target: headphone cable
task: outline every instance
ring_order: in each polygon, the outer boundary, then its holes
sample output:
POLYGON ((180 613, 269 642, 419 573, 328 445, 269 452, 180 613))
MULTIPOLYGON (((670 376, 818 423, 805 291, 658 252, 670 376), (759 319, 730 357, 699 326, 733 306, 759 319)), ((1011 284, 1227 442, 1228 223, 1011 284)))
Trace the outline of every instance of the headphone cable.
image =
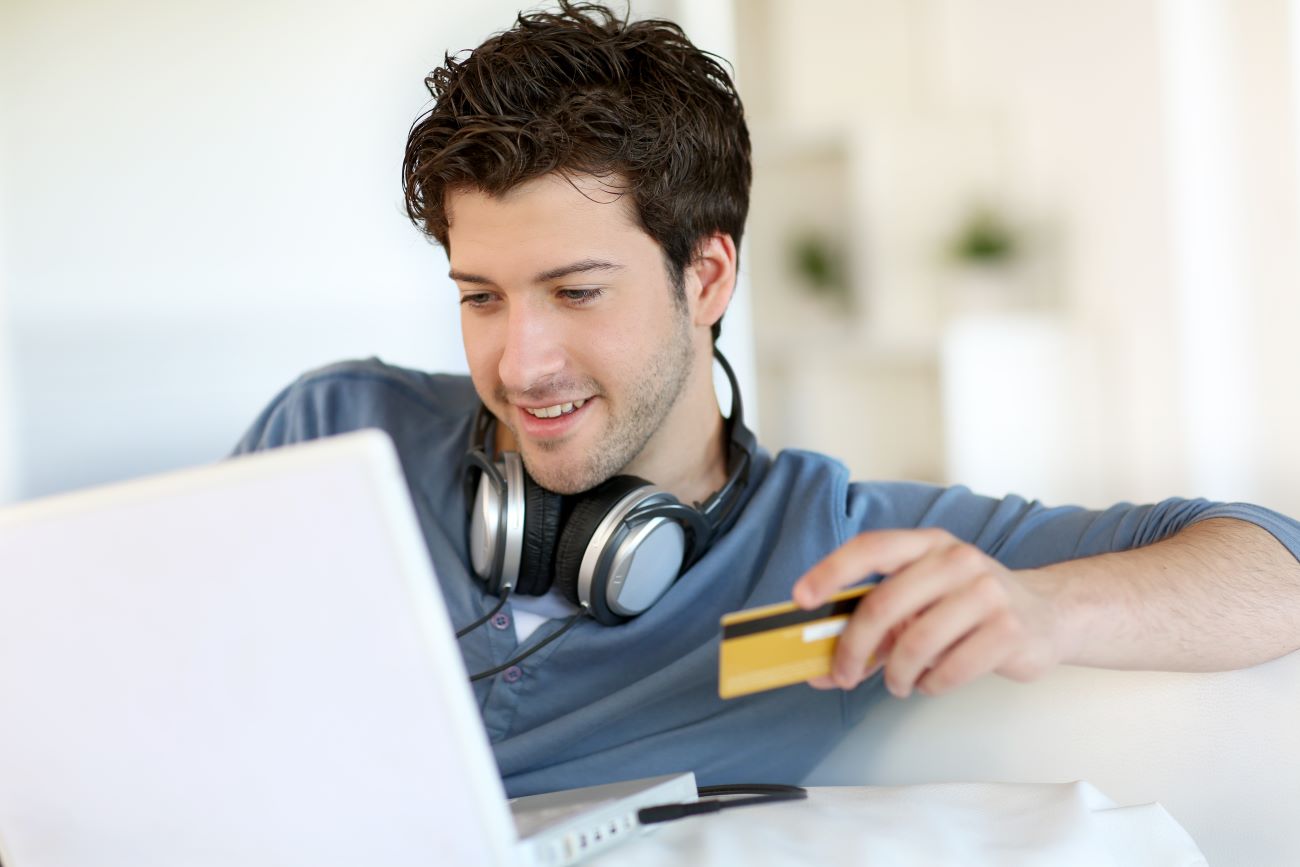
POLYGON ((585 609, 573 615, 561 627, 529 650, 493 668, 470 676, 469 681, 474 682, 495 675, 517 664, 558 638, 570 629, 586 613, 585 609))
POLYGON ((711 798, 694 802, 659 805, 640 809, 637 814, 638 822, 643 825, 672 821, 691 816, 717 812, 723 809, 789 800, 803 800, 807 798, 807 790, 798 786, 778 784, 734 784, 698 788, 698 794, 702 796, 731 796, 744 795, 748 797, 711 798))
POLYGON ((481 626, 498 613, 505 604, 509 596, 512 589, 512 585, 506 583, 502 588, 502 593, 497 603, 493 608, 480 618, 455 633, 455 638, 459 639, 465 635, 481 626))

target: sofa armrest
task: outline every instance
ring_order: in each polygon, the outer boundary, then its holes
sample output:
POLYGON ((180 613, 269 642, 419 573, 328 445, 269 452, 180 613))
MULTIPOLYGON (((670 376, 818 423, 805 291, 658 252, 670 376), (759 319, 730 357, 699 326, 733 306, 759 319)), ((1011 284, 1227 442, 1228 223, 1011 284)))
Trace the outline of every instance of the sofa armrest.
POLYGON ((942 697, 896 700, 886 694, 806 780, 811 785, 898 785, 946 781, 1062 782, 1085 779, 1123 805, 1159 801, 1192 835, 1212 865, 1300 865, 1300 656, 1299 652, 1241 671, 1198 674, 1108 671, 1064 666, 1036 683, 1022 684, 991 676, 942 697))

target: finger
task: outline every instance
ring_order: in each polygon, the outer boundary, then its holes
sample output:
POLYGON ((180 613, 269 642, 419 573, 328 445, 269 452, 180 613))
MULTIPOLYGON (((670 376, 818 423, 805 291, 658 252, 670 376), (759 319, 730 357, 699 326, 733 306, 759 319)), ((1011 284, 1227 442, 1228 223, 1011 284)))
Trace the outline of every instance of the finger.
POLYGON ((948 650, 931 670, 919 679, 917 689, 927 695, 937 695, 953 690, 997 669, 1016 651, 1012 637, 1017 630, 1008 625, 1013 616, 1005 612, 1000 616, 986 621, 948 650))
POLYGON ((987 574, 945 596, 922 614, 899 635, 892 651, 886 673, 886 685, 892 693, 901 698, 907 697, 927 670, 934 668, 946 652, 974 631, 997 610, 1000 586, 997 578, 987 574))
MULTIPOLYGON (((842 688, 841 684, 837 681, 834 675, 830 674, 808 679, 807 683, 814 688, 821 690, 842 688)), ((854 679, 854 685, 871 677, 883 668, 884 662, 871 659, 868 663, 868 668, 858 677, 854 679)))
POLYGON ((988 567, 988 561, 982 553, 970 546, 955 542, 949 547, 932 549, 921 558, 889 576, 859 602, 839 640, 832 671, 844 689, 853 688, 860 679, 856 674, 862 671, 886 634, 893 630, 900 630, 906 620, 916 615, 988 567))
POLYGON ((804 609, 813 608, 824 603, 832 594, 873 574, 889 574, 920 558, 932 549, 953 544, 954 538, 939 527, 911 530, 885 530, 864 532, 849 540, 815 565, 795 583, 792 594, 794 601, 804 609))
POLYGON ((883 638, 873 654, 876 659, 886 662, 900 632, 910 624, 915 617, 905 619, 905 620, 888 631, 883 638))

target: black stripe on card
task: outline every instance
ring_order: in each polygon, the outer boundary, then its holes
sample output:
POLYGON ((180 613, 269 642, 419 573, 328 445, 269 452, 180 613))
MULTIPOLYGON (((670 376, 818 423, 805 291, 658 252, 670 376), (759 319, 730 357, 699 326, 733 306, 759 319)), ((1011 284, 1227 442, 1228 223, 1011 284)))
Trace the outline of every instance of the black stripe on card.
POLYGON ((807 623, 831 617, 851 614, 862 597, 857 596, 828 603, 811 610, 798 609, 751 620, 730 624, 723 627, 723 640, 744 636, 807 623))

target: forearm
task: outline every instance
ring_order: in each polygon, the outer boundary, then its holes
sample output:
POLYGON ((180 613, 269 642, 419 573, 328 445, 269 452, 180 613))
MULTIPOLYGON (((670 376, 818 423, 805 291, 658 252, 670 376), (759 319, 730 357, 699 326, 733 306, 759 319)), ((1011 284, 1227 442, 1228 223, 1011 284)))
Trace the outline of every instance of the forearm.
POLYGON ((1060 662, 1106 668, 1199 671, 1246 667, 1300 648, 1300 564, 1270 533, 1244 521, 1214 518, 1191 526, 1169 538, 1146 547, 1051 565, 1022 574, 1030 585, 1050 600, 1057 619, 1060 662))

